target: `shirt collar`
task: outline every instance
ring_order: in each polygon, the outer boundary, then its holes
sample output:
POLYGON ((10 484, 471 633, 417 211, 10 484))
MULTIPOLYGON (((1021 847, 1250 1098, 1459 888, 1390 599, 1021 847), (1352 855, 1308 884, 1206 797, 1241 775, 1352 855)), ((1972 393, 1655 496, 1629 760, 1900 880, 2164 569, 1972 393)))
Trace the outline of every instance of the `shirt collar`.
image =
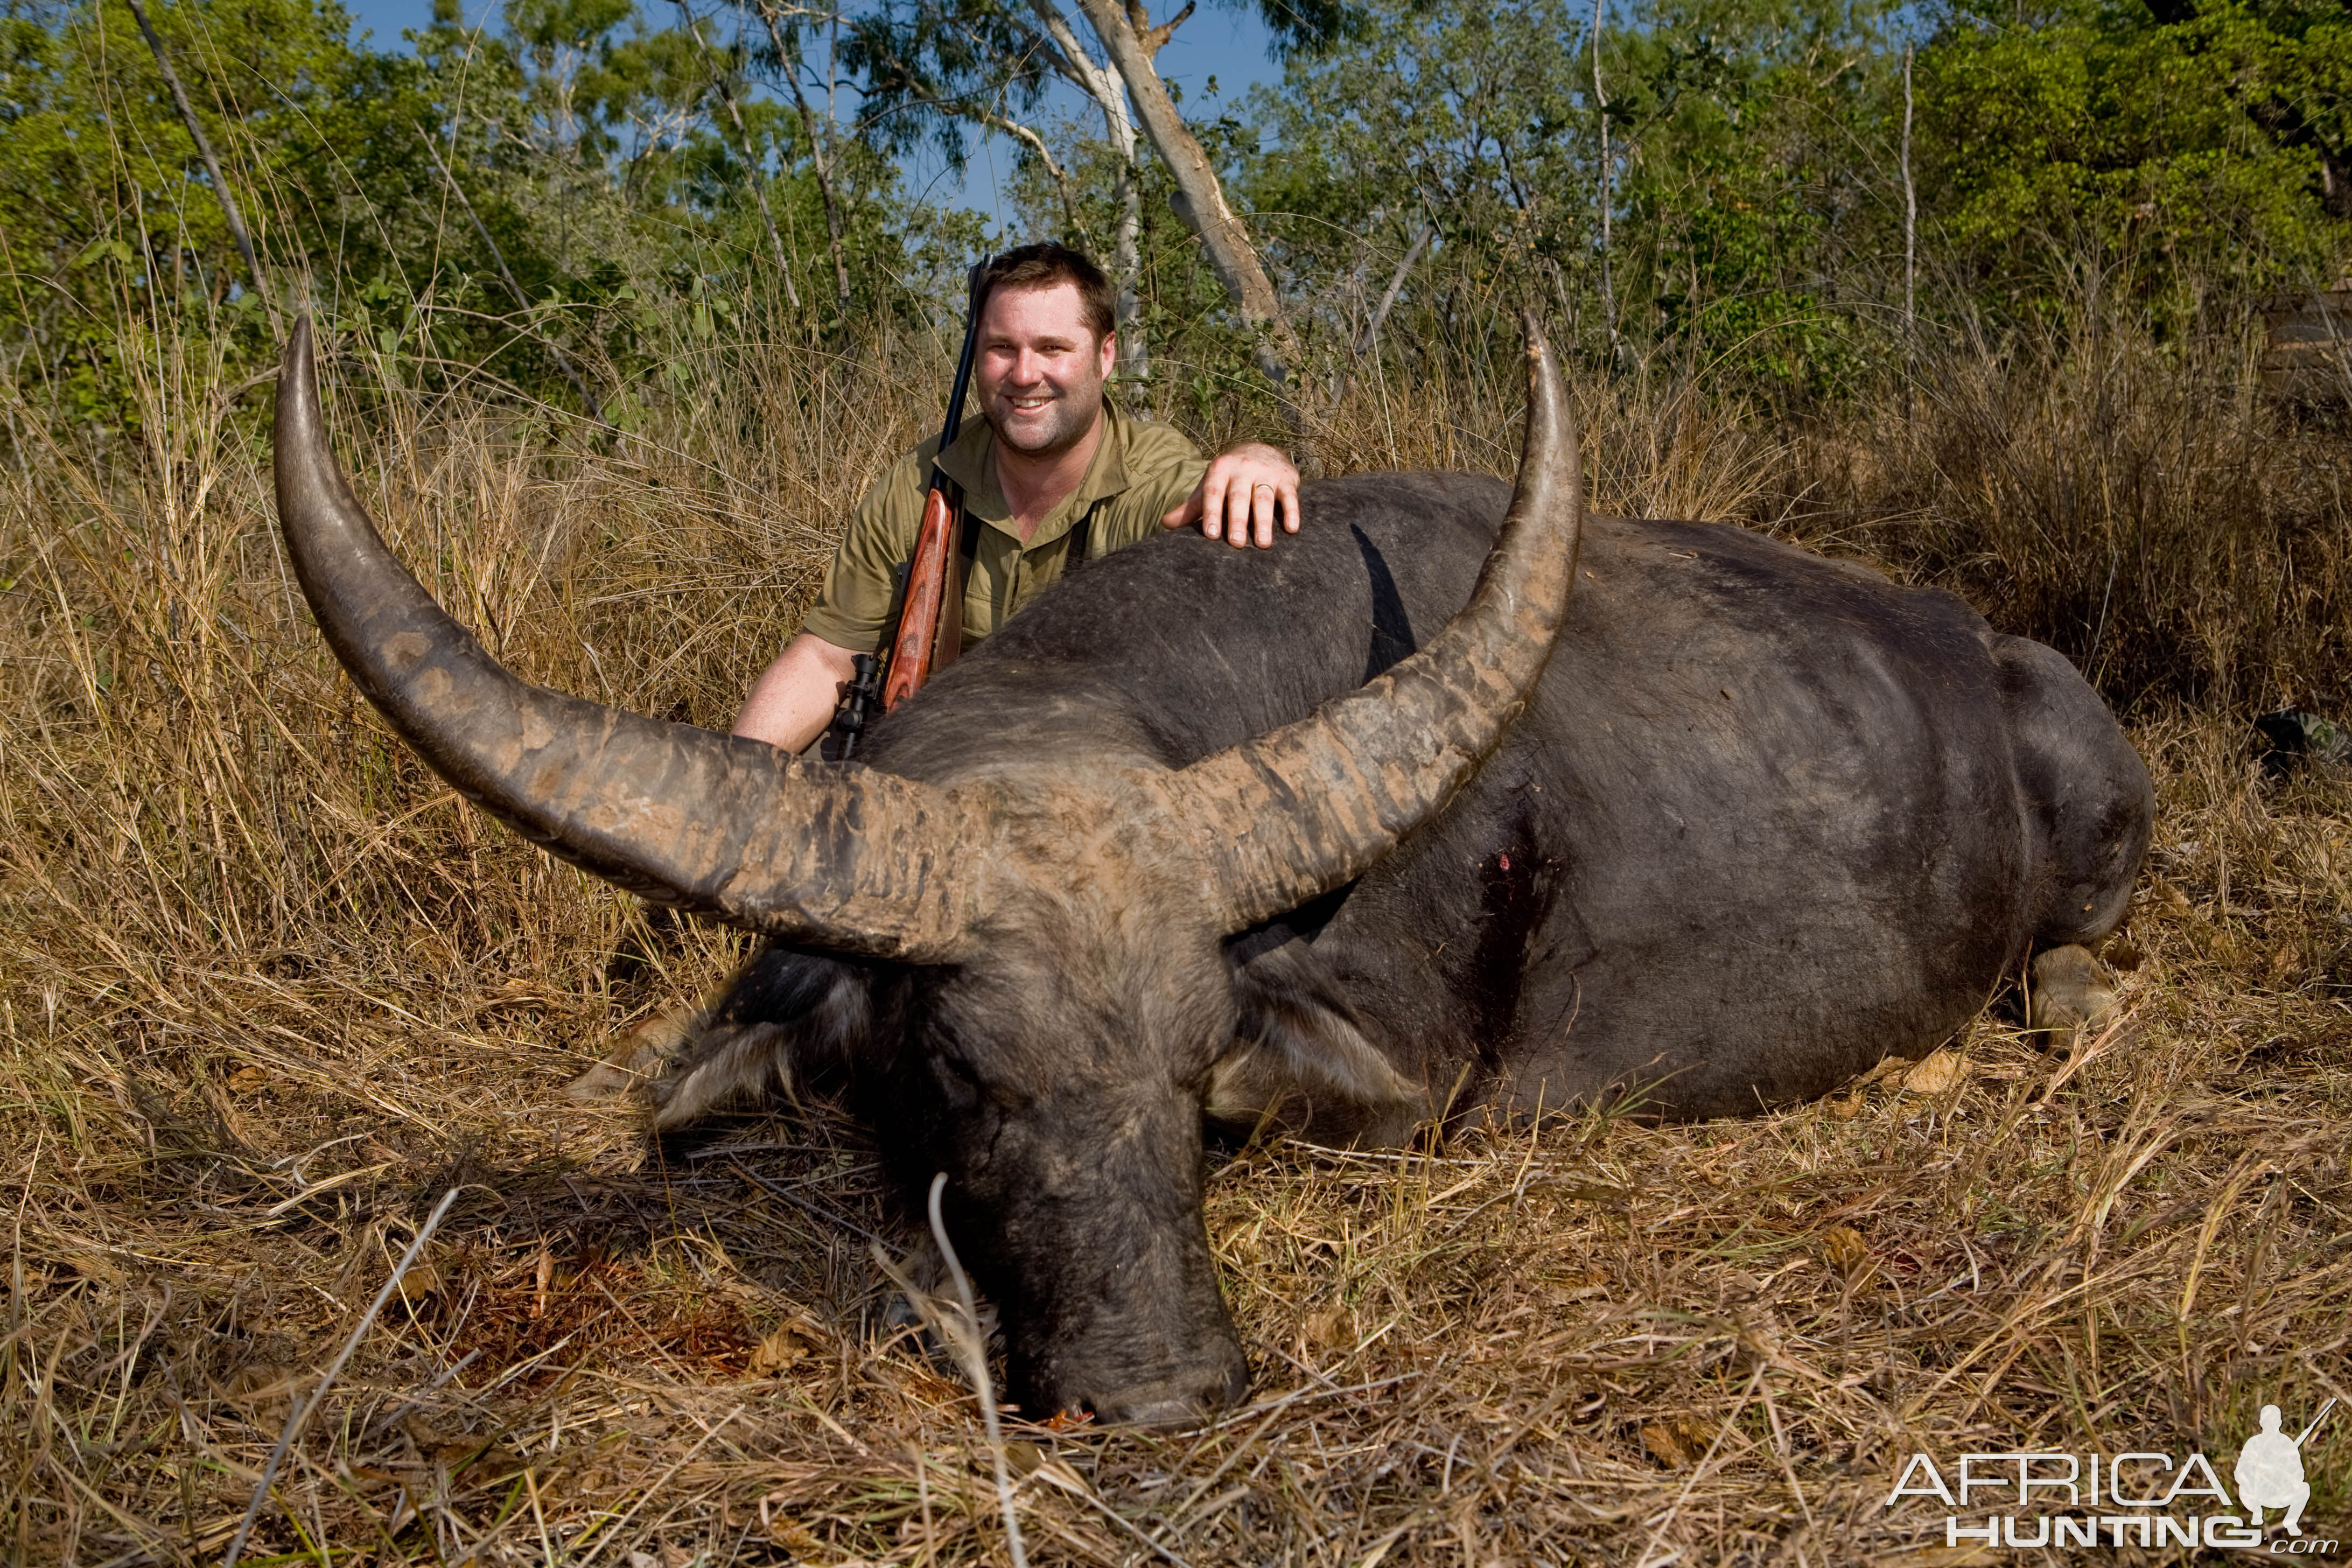
MULTIPOLYGON (((1128 461, 1133 435, 1133 421, 1106 395, 1102 437, 1087 472, 1076 490, 1042 521, 1024 548, 1034 549, 1059 538, 1097 502, 1132 488, 1128 461)), ((984 418, 972 417, 962 426, 956 440, 939 455, 938 468, 963 489, 967 510, 983 521, 1017 539, 1009 507, 997 482, 992 459, 995 436, 984 418)))

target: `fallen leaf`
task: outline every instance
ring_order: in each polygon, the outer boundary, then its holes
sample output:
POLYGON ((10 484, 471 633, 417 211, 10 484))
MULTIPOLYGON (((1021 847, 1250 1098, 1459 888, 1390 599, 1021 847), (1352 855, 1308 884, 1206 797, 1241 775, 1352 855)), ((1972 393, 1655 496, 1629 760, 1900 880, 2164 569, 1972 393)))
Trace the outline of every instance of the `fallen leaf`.
POLYGON ((1870 1069, 1854 1081, 1856 1089, 1864 1086, 1890 1080, 1898 1086, 1904 1076, 1915 1064, 1907 1058, 1897 1056, 1889 1056, 1883 1058, 1870 1069))
POLYGON ((1610 1281, 1606 1275, 1597 1270, 1587 1270, 1560 1280, 1558 1289, 1563 1299, 1579 1300, 1607 1296, 1610 1281))
POLYGON ((1685 1468, 1706 1451, 1713 1435, 1705 1425, 1686 1417, 1667 1417, 1643 1426, 1640 1432, 1645 1448, 1655 1460, 1671 1470, 1685 1468))
POLYGON ((1969 1075, 1965 1058, 1958 1051, 1947 1047, 1938 1049, 1914 1065, 1903 1076, 1899 1088, 1902 1093, 1927 1096, 1941 1094, 1965 1082, 1969 1075))
POLYGON ((1842 1275, 1852 1279, 1871 1263, 1872 1256, 1867 1243, 1853 1226, 1839 1225, 1829 1227, 1822 1235, 1820 1250, 1823 1259, 1842 1275))
POLYGON ((1681 1468, 1688 1464, 1691 1457, 1683 1445, 1678 1434, 1665 1423, 1654 1423, 1642 1426, 1641 1434, 1645 1448, 1651 1457, 1668 1468, 1681 1468))
POLYGON ((766 1529, 772 1540, 792 1552, 796 1558, 811 1561, 822 1561, 828 1549, 813 1532, 779 1511, 767 1521, 766 1529))
POLYGON ((221 1385, 221 1394, 229 1401, 251 1410, 289 1401, 305 1376, 302 1368, 269 1363, 251 1363, 232 1373, 221 1385))
POLYGON ((419 1415, 411 1413, 397 1424, 428 1464, 449 1467, 458 1475, 479 1471, 487 1478, 501 1478, 520 1472, 525 1463, 502 1435, 482 1436, 441 1433, 419 1415))
POLYGON ((398 1289, 404 1300, 412 1302, 423 1301, 441 1293, 446 1288, 447 1279, 442 1269, 430 1260, 420 1259, 400 1276, 398 1289))
POLYGON ((810 1326, 797 1322, 790 1322, 775 1330, 763 1338, 752 1355, 751 1369, 757 1375, 774 1375, 807 1358, 823 1344, 822 1337, 810 1326))
POLYGON ((1304 1326, 1307 1343, 1313 1346, 1331 1350, 1352 1349, 1356 1339, 1354 1314, 1344 1303, 1336 1301, 1311 1316, 1304 1326))

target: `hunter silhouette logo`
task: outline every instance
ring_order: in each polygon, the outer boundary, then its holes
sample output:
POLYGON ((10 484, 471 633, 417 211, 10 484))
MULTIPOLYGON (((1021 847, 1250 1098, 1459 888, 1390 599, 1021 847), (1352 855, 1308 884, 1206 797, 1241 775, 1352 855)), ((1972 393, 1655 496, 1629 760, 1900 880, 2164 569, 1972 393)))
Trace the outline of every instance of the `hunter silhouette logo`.
POLYGON ((2252 1527, 2262 1528, 2265 1509, 2284 1509, 2283 1525, 2291 1536, 2301 1536, 2300 1517, 2312 1491, 2304 1471, 2302 1446, 2334 1407, 2337 1400, 2331 1398, 2299 1436, 2290 1438, 2281 1430, 2281 1411, 2276 1405, 2265 1405, 2260 1411, 2261 1430, 2246 1441, 2237 1459, 2234 1473, 2241 1505, 2246 1510, 2252 1527))

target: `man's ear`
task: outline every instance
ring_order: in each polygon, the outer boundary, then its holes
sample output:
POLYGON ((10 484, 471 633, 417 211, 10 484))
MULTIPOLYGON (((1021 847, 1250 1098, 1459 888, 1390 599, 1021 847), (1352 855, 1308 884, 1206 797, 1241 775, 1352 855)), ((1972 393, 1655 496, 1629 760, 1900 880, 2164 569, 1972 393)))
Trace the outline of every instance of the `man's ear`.
POLYGON ((1116 366, 1118 352, 1116 329, 1104 334, 1098 348, 1098 375, 1105 383, 1108 381, 1116 366))
POLYGON ((1425 1088, 1404 1076, 1369 1037, 1357 1013, 1307 942, 1294 941, 1249 959, 1234 975, 1243 1016, 1232 1050, 1213 1069, 1205 1115, 1223 1131, 1242 1136, 1268 1126, 1328 1146, 1402 1144, 1432 1110, 1425 1088))
POLYGON ((873 1020, 868 972, 829 957, 771 946, 753 956, 710 1005, 690 1020, 667 1068, 651 1085, 656 1132, 671 1133, 718 1110, 791 1097, 797 1084, 839 1077, 870 1041, 873 1020))

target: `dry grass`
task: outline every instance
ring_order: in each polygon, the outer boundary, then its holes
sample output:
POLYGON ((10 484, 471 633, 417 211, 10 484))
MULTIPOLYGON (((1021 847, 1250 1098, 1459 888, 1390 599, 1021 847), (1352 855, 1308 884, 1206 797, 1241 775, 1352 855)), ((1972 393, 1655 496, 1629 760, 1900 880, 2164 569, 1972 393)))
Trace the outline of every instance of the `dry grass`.
MULTIPOLYGON (((200 362, 158 359, 161 446, 131 458, 58 449, 0 484, 0 1161, 12 1203, 0 1381, 0 1542, 23 1562, 218 1561, 295 1400, 308 1396, 443 1192, 457 1204, 286 1459, 247 1560, 963 1562, 1003 1559, 990 1460, 964 1387, 882 1318, 877 1173, 856 1131, 825 1113, 746 1122, 701 1158, 662 1165, 625 1113, 569 1107, 557 1091, 615 1029, 720 977, 740 941, 660 923, 468 813, 386 736, 319 647, 266 525, 262 459, 200 362)), ((1407 1156, 1255 1149, 1213 1179, 1208 1218, 1258 1381, 1253 1405, 1208 1431, 1172 1436, 1013 1429, 1019 1513, 1035 1561, 1129 1563, 1856 1562, 1930 1540, 1916 1513, 1881 1508, 1902 1455, 1989 1447, 2232 1452, 2264 1399, 2304 1412, 2352 1389, 2344 1301, 2352 1287, 2351 783, 2255 784, 2232 721, 2169 716, 2137 730, 2163 791, 2160 855, 2124 940, 2129 1030, 2071 1075, 1995 1009, 1956 1046, 1964 1068, 1745 1121, 1663 1130, 1586 1116, 1525 1131, 1471 1129, 1407 1156)), ((712 724, 805 605, 839 510, 923 412, 874 354, 862 368, 748 353, 692 370, 728 398, 679 405, 655 438, 599 454, 491 409, 392 394, 386 367, 346 364, 394 423, 341 432, 366 496, 431 584, 537 679, 712 724)), ((1605 504, 1752 516, 1796 459, 1703 406, 1639 388, 1589 395, 1605 504)), ((1442 389, 1370 386, 1328 435, 1335 462, 1501 465, 1496 432, 1433 415, 1442 389)), ((2339 1421, 2313 1441, 2314 1522, 2347 1531, 2352 1447, 2339 1421)))
POLYGON ((1806 532, 1957 589, 2003 627, 2056 645, 2114 699, 2139 709, 2184 701, 2231 711, 2297 703, 2343 711, 2352 697, 2352 435, 2341 416, 2277 406, 2261 395, 2258 324, 2236 334, 2158 343, 2129 322, 2083 313, 2043 339, 1996 353, 1966 342, 1925 350, 1913 392, 1807 432, 1776 476, 1777 500, 1806 532))

